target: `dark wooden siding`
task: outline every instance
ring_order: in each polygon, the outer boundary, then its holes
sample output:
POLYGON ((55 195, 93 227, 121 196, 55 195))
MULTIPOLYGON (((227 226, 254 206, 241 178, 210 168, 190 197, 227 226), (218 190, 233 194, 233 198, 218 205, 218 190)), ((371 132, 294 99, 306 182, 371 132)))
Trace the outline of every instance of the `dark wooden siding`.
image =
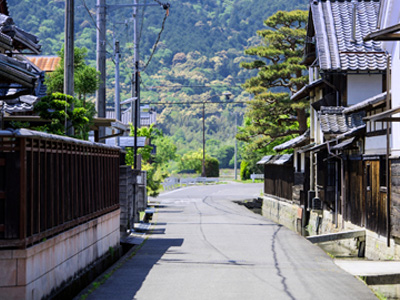
POLYGON ((264 193, 275 196, 281 198, 292 200, 292 189, 294 182, 294 169, 292 165, 286 166, 288 165, 270 165, 266 164, 264 168, 264 193))
POLYGON ((76 141, 64 141, 38 137, 30 138, 0 138, 0 247, 24 247, 44 239, 119 208, 119 149, 76 141))
POLYGON ((383 235, 386 235, 387 231, 387 227, 386 223, 387 221, 386 198, 386 191, 380 187, 380 160, 375 160, 373 161, 364 161, 365 173, 365 200, 367 220, 366 221, 366 228, 383 235))
POLYGON ((354 224, 361 226, 365 226, 365 214, 364 191, 364 187, 363 183, 364 179, 364 173, 363 162, 360 158, 360 160, 344 160, 345 168, 345 173, 346 191, 346 198, 345 215, 344 213, 345 220, 352 222, 354 224))

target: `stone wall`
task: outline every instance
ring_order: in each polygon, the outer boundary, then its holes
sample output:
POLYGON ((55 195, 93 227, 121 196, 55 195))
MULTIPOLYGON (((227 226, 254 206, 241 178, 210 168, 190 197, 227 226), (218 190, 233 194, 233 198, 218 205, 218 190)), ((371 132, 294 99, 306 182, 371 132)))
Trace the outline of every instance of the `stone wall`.
POLYGON ((58 289, 72 281, 83 270, 95 262, 112 249, 119 247, 120 239, 119 223, 120 221, 120 209, 117 210, 92 220, 31 247, 21 250, 0 250, 0 299, 32 299, 32 300, 45 298, 52 294, 56 293, 58 289))
POLYGON ((391 163, 391 204, 392 202, 391 213, 392 235, 400 239, 400 160, 392 160, 391 163))
POLYGON ((296 231, 297 225, 297 218, 299 206, 295 204, 272 197, 274 196, 265 195, 263 198, 262 215, 271 220, 277 223, 285 226, 294 231, 296 231))

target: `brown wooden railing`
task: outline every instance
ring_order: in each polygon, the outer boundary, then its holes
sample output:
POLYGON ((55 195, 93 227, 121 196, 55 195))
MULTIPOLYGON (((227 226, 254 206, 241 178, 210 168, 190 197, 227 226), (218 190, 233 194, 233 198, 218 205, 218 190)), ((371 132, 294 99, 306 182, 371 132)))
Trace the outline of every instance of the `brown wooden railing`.
POLYGON ((113 147, 62 137, 24 130, 20 130, 12 133, 5 131, 0 132, 0 247, 23 248, 97 217, 119 208, 119 150, 113 147))

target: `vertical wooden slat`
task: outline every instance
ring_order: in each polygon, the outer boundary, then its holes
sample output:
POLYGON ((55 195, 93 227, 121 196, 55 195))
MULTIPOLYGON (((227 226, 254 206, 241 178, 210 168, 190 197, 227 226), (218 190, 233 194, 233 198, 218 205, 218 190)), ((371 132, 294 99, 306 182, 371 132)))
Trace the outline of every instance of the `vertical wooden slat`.
POLYGON ((20 239, 25 241, 24 246, 26 245, 26 238, 27 236, 26 225, 27 210, 26 212, 27 196, 27 176, 26 170, 27 166, 26 157, 26 139, 21 137, 19 146, 20 148, 20 203, 20 239))
POLYGON ((59 154, 59 147, 60 143, 59 142, 55 142, 55 166, 56 178, 55 183, 56 181, 55 188, 55 192, 54 213, 54 224, 55 226, 59 225, 60 211, 59 207, 60 207, 61 196, 60 195, 60 181, 59 154))
POLYGON ((83 156, 84 150, 84 146, 82 145, 80 145, 80 152, 81 152, 79 156, 79 176, 80 194, 80 200, 79 198, 80 204, 80 216, 82 216, 85 214, 84 211, 84 206, 83 204, 84 200, 84 196, 83 192, 84 186, 83 182, 84 178, 83 176, 84 168, 84 154, 83 156))
POLYGON ((38 165, 37 174, 37 217, 36 215, 37 221, 37 233, 40 233, 41 223, 41 218, 40 220, 41 212, 41 182, 40 177, 41 163, 41 141, 39 140, 37 140, 38 165))
MULTIPOLYGON (((44 229, 45 231, 48 227, 48 191, 49 185, 44 182, 43 197, 44 198, 43 205, 45 207, 42 207, 44 214, 43 213, 44 218, 43 219, 44 225, 44 229)), ((52 179, 48 176, 48 146, 47 148, 48 141, 44 140, 44 175, 42 171, 43 180, 47 181, 52 179)), ((51 185, 51 181, 50 180, 50 185, 51 185)))
POLYGON ((30 192, 31 190, 30 201, 31 205, 30 206, 30 215, 31 215, 30 219, 31 223, 29 235, 33 235, 34 231, 34 148, 33 150, 34 144, 34 140, 33 138, 29 141, 31 141, 30 153, 31 157, 31 162, 30 185, 30 192))

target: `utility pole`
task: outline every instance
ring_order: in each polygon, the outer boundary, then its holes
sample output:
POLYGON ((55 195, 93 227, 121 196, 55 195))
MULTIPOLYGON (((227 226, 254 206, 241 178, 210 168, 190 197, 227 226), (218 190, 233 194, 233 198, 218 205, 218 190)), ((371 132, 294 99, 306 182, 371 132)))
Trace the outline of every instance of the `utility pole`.
MULTIPOLYGON (((119 68, 120 52, 119 41, 114 41, 114 45, 115 63, 115 116, 116 120, 121 121, 120 98, 120 79, 119 68)), ((120 136, 116 137, 116 145, 119 146, 119 137, 120 136)))
MULTIPOLYGON (((106 116, 106 0, 97 0, 96 13, 97 36, 96 55, 97 65, 97 69, 100 73, 100 85, 98 90, 96 94, 97 104, 97 109, 98 117, 103 118, 106 116)), ((105 128, 100 126, 99 131, 99 137, 105 136, 105 128)))
POLYGON ((236 139, 237 131, 237 113, 235 113, 235 128, 234 132, 235 136, 235 140, 234 155, 234 179, 237 180, 237 137, 236 139))
POLYGON ((203 102, 202 107, 202 115, 203 119, 202 122, 202 132, 203 150, 202 167, 202 172, 201 176, 204 177, 206 177, 205 160, 205 102, 203 102))
POLYGON ((140 125, 140 93, 139 70, 139 49, 137 33, 137 4, 138 6, 137 0, 134 0, 133 14, 134 34, 134 72, 132 76, 132 97, 137 99, 135 101, 135 108, 133 112, 133 104, 131 113, 132 115, 132 119, 134 115, 134 118, 134 133, 134 169, 137 169, 137 140, 138 134, 137 130, 140 125))
MULTIPOLYGON (((74 96, 74 0, 66 0, 65 13, 65 35, 64 58, 64 94, 74 96)), ((70 136, 74 134, 73 128, 71 122, 66 122, 65 127, 66 133, 70 136)), ((73 106, 71 107, 73 110, 73 106)))

